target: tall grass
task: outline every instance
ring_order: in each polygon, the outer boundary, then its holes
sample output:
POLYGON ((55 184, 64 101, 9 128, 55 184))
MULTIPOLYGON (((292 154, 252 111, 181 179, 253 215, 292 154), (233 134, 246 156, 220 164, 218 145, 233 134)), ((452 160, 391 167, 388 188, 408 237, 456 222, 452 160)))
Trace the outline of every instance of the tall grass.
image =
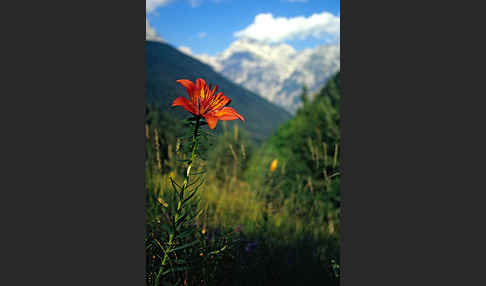
MULTIPOLYGON (((281 128, 278 133, 263 145, 255 146, 246 133, 235 123, 232 129, 222 122, 224 132, 211 138, 209 147, 201 151, 201 160, 195 168, 205 170, 205 185, 195 196, 195 203, 186 207, 203 210, 191 225, 193 232, 190 239, 200 242, 178 254, 173 260, 184 259, 186 267, 178 276, 161 280, 160 285, 169 282, 175 285, 338 285, 340 274, 339 244, 340 236, 340 178, 338 112, 339 98, 331 85, 321 92, 315 103, 308 103, 299 111, 299 115, 281 128)), ((160 112, 152 112, 147 115, 146 137, 147 141, 146 179, 147 201, 147 246, 156 238, 167 239, 163 231, 164 217, 160 215, 161 209, 166 208, 171 194, 171 178, 176 181, 183 181, 185 169, 179 163, 177 153, 181 143, 176 138, 183 136, 177 122, 160 112)), ((147 248, 147 283, 154 286, 154 275, 164 256, 158 248, 147 248)))
MULTIPOLYGON (((314 159, 314 163, 323 175, 321 179, 310 178, 289 179, 293 181, 299 180, 306 183, 297 185, 292 191, 285 190, 288 166, 283 159, 277 160, 277 166, 271 172, 270 163, 266 164, 264 184, 257 180, 252 182, 247 173, 252 157, 260 154, 240 129, 234 128, 213 139, 213 145, 204 156, 208 159, 199 167, 207 169, 205 188, 197 195, 203 212, 196 220, 199 235, 205 242, 192 252, 193 259, 199 259, 198 267, 189 271, 185 281, 197 285, 299 285, 300 281, 311 280, 326 281, 332 285, 337 283, 339 274, 335 270, 339 262, 339 224, 338 213, 329 203, 326 196, 322 194, 339 185, 338 176, 326 173, 335 165, 333 157, 329 158, 324 142, 309 142, 308 151, 314 159), (219 250, 218 255, 206 255, 219 250)), ((180 180, 183 176, 183 170, 177 167, 176 148, 169 144, 164 152, 154 152, 153 168, 158 168, 158 162, 163 161, 162 172, 147 171, 146 186, 148 192, 159 191, 161 198, 169 197, 170 193, 170 178, 180 180), (157 158, 160 153, 165 154, 165 159, 157 158)), ((161 204, 160 200, 153 200, 152 204, 161 204)))

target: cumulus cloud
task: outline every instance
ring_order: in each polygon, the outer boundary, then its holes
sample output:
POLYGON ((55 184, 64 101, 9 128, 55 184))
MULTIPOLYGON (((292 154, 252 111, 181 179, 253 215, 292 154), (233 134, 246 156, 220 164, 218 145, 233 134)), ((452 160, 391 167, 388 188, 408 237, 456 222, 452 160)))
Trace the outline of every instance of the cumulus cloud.
POLYGON ((318 14, 314 14, 308 17, 300 16, 291 18, 281 17, 275 17, 270 13, 263 13, 256 16, 252 24, 242 30, 235 32, 234 36, 238 38, 247 38, 267 42, 282 42, 288 40, 303 40, 309 38, 323 39, 338 38, 340 31, 340 18, 330 13, 324 11, 318 14))
MULTIPOLYGON (((163 6, 167 4, 173 0, 146 0, 146 13, 149 14, 154 14, 155 10, 159 7, 163 6)), ((163 39, 159 36, 158 35, 156 31, 150 24, 147 18, 146 20, 146 40, 163 42, 163 39)))
POLYGON ((169 3, 172 0, 146 0, 146 12, 148 13, 152 13, 157 8, 165 5, 169 3))
POLYGON ((156 30, 152 27, 150 25, 147 19, 146 21, 146 40, 155 41, 163 42, 162 38, 159 36, 157 34, 156 30))

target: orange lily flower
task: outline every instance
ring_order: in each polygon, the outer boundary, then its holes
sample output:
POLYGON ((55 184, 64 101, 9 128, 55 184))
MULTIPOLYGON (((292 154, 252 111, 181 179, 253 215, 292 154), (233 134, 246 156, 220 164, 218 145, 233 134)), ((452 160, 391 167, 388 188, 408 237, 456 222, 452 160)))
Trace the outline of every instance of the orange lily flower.
POLYGON ((221 92, 216 93, 218 89, 218 86, 214 86, 214 88, 208 87, 203 79, 198 78, 195 85, 191 80, 183 79, 178 80, 176 81, 186 88, 190 100, 182 96, 177 98, 173 101, 172 106, 181 106, 186 110, 198 117, 204 117, 210 129, 214 129, 218 120, 232 120, 239 119, 243 121, 246 120, 231 107, 225 107, 232 101, 221 92))

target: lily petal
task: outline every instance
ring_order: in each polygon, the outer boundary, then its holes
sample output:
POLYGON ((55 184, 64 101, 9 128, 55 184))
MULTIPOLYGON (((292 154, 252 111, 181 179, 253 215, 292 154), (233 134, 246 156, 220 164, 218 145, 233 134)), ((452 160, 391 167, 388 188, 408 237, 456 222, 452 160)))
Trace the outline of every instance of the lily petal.
POLYGON ((181 96, 177 98, 173 101, 172 106, 181 106, 186 110, 196 115, 198 115, 197 109, 195 107, 187 98, 181 96))
POLYGON ((211 91, 211 96, 215 96, 214 95, 218 89, 219 88, 218 85, 215 85, 211 91))
POLYGON ((232 101, 221 92, 220 91, 217 95, 209 99, 207 99, 211 101, 206 101, 203 105, 204 109, 207 112, 215 111, 222 108, 228 104, 232 101))
POLYGON ((209 114, 207 115, 203 115, 206 120, 207 123, 210 129, 214 129, 216 126, 218 119, 218 118, 213 116, 209 114))
POLYGON ((214 112, 212 115, 220 120, 232 120, 239 119, 243 121, 245 121, 246 120, 231 107, 223 107, 223 108, 219 110, 214 112))
POLYGON ((197 106, 197 100, 199 96, 198 92, 199 93, 200 92, 196 85, 191 81, 186 79, 181 79, 176 81, 186 88, 188 94, 194 106, 197 106))
POLYGON ((204 88, 206 85, 206 83, 204 79, 200 78, 199 77, 196 81, 196 87, 199 89, 204 88))

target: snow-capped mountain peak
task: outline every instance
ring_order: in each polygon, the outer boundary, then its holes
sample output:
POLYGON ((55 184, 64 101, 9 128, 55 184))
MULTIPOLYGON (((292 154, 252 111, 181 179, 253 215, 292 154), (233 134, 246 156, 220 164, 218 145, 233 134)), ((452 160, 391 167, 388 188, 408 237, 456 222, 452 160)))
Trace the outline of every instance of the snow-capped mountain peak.
POLYGON ((224 76, 292 112, 296 110, 299 104, 299 96, 305 84, 310 92, 313 93, 323 86, 329 77, 339 70, 340 64, 340 52, 339 45, 320 46, 314 49, 308 49, 297 51, 289 45, 282 43, 272 44, 249 39, 239 39, 231 44, 229 48, 217 56, 199 55, 193 56, 210 65, 224 76))

